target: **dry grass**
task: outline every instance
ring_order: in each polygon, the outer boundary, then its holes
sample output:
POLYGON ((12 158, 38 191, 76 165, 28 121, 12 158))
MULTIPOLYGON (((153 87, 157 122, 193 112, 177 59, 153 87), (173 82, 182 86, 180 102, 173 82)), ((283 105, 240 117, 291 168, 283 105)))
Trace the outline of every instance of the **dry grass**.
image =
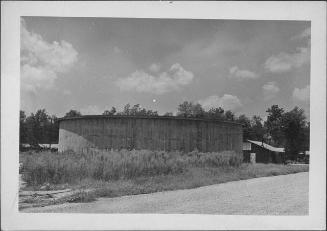
POLYGON ((91 188, 95 189, 96 197, 115 197, 127 195, 132 195, 157 192, 162 191, 194 188, 209 185, 254 178, 289 174, 301 172, 305 172, 309 170, 308 166, 276 165, 278 164, 257 164, 253 165, 249 164, 243 164, 239 167, 206 167, 202 168, 198 167, 191 167, 179 174, 174 174, 140 177, 132 179, 122 179, 114 181, 95 181, 91 179, 85 179, 75 185, 76 187, 91 188))
POLYGON ((153 151, 145 150, 133 151, 122 150, 120 151, 91 151, 88 153, 77 153, 71 152, 59 153, 47 152, 31 153, 23 158, 22 176, 28 185, 41 185, 45 183, 58 184, 77 182, 87 178, 90 179, 105 181, 113 181, 121 179, 132 179, 140 177, 145 177, 163 175, 177 175, 186 171, 190 168, 219 167, 239 167, 242 161, 241 156, 233 152, 229 151, 218 153, 202 153, 195 151, 190 153, 174 152, 153 151))
POLYGON ((194 152, 186 154, 175 152, 131 151, 121 150, 123 151, 95 152, 87 154, 65 153, 54 153, 48 152, 24 154, 23 163, 23 178, 27 181, 28 189, 34 190, 39 189, 42 184, 46 183, 50 183, 52 189, 64 187, 79 189, 80 193, 75 198, 72 202, 87 202, 95 200, 98 197, 114 197, 147 193, 170 190, 186 189, 209 185, 253 178, 288 174, 309 171, 309 165, 247 164, 241 164, 241 160, 236 154, 231 152, 215 153, 204 153, 194 152), (92 192, 87 192, 88 189, 92 189, 92 192))

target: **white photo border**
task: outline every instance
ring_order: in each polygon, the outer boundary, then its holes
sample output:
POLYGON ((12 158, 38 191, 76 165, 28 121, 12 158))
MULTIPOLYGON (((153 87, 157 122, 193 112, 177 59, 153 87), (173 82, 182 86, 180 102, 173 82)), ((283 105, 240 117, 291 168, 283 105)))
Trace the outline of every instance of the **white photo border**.
POLYGON ((252 229, 326 229, 326 80, 326 2, 298 2, 294 1, 276 2, 168 2, 76 2, 70 1, 36 2, 11 1, 13 2, 2 2, 1 15, 1 135, 1 225, 3 230, 54 230, 63 229, 76 230, 89 229, 93 230, 106 229, 252 229), (310 124, 311 129, 310 140, 309 207, 309 216, 259 216, 209 215, 155 214, 74 214, 20 213, 18 209, 19 118, 20 102, 20 16, 86 17, 159 18, 227 19, 242 20, 292 20, 311 21, 311 59, 310 124))

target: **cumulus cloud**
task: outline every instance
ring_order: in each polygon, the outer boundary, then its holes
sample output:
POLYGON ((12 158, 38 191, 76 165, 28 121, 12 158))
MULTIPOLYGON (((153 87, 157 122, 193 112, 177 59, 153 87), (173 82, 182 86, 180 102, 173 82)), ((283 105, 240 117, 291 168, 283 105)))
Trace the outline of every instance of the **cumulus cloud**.
POLYGON ((52 88, 54 81, 60 73, 64 73, 68 71, 77 60, 78 53, 71 44, 65 41, 50 43, 44 40, 42 36, 36 33, 27 30, 25 22, 22 19, 21 24, 21 77, 22 89, 36 92, 40 88, 52 88))
POLYGON ((94 105, 90 105, 88 106, 87 106, 81 109, 81 111, 80 111, 82 115, 99 115, 103 113, 104 111, 104 110, 99 108, 98 106, 94 105))
POLYGON ((303 48, 297 48, 297 52, 292 54, 283 52, 275 56, 272 56, 268 58, 265 64, 265 68, 271 72, 276 73, 280 73, 289 71, 292 69, 300 67, 305 64, 309 63, 310 61, 310 49, 306 47, 301 47, 303 48))
POLYGON ((208 110, 211 108, 216 108, 221 107, 225 110, 237 110, 240 106, 241 108, 242 104, 238 97, 233 95, 227 94, 225 94, 221 97, 214 95, 210 96, 202 100, 199 100, 199 102, 202 106, 204 109, 208 110))
POLYGON ((242 70, 237 67, 238 66, 234 66, 230 68, 230 78, 234 78, 239 80, 246 79, 255 79, 259 77, 257 74, 251 71, 247 70, 242 70))
POLYGON ((159 64, 154 63, 150 65, 149 69, 151 72, 155 72, 156 73, 160 71, 161 67, 159 64))
POLYGON ((292 37, 292 40, 302 39, 306 38, 310 38, 311 34, 311 28, 309 27, 307 28, 299 34, 292 37))
POLYGON ((269 82, 265 84, 264 84, 262 88, 263 89, 264 99, 265 100, 270 100, 274 98, 280 90, 279 87, 278 87, 276 82, 269 82))
POLYGON ((113 49, 114 53, 118 54, 123 52, 122 51, 119 47, 115 46, 114 47, 113 49))
POLYGON ((280 73, 289 71, 295 68, 301 67, 302 66, 310 62, 310 28, 307 28, 300 34, 292 38, 293 40, 295 39, 299 39, 303 38, 307 39, 307 46, 303 47, 298 47, 294 53, 290 53, 282 52, 277 55, 274 55, 270 57, 266 60, 265 65, 266 70, 267 70, 274 73, 280 73))
POLYGON ((295 100, 304 101, 309 101, 310 97, 310 85, 305 86, 307 87, 301 89, 297 88, 294 89, 293 93, 293 97, 295 100))
POLYGON ((155 74, 150 74, 142 70, 135 71, 126 78, 118 78, 115 83, 121 90, 125 91, 134 90, 138 92, 144 92, 148 93, 159 94, 158 95, 173 91, 180 90, 180 88, 189 84, 193 81, 194 76, 192 72, 185 70, 180 64, 176 63, 177 64, 173 64, 167 72, 162 72, 155 74))

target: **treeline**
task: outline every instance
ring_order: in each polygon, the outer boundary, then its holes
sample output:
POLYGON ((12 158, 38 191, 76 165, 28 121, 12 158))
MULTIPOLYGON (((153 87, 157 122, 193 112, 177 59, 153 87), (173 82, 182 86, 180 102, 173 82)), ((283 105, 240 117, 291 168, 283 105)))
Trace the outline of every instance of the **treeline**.
POLYGON ((26 116, 25 112, 21 110, 20 113, 20 144, 29 144, 36 147, 40 144, 54 144, 58 143, 59 127, 58 123, 58 119, 55 115, 49 116, 44 108, 36 111, 36 113, 32 113, 28 116, 26 116))
MULTIPOLYGON (((285 147, 285 151, 289 154, 290 158, 294 159, 299 152, 309 150, 310 128, 310 124, 306 120, 304 110, 297 107, 287 112, 276 104, 267 109, 267 120, 265 121, 259 116, 248 117, 244 114, 237 116, 230 110, 225 110, 220 107, 206 110, 198 103, 186 101, 178 105, 177 112, 175 116, 187 118, 202 118, 219 120, 224 121, 233 121, 243 124, 243 140, 251 140, 262 141, 276 147, 285 147)), ((58 143, 58 135, 59 131, 58 124, 58 119, 55 115, 49 116, 44 108, 30 115, 26 116, 24 111, 20 111, 20 143, 27 143, 32 145, 36 145, 44 143, 58 143)), ((101 114, 106 115, 122 115, 155 117, 160 115, 157 111, 148 110, 140 106, 140 104, 133 105, 127 104, 119 113, 114 106, 110 110, 106 110, 101 114)), ((83 116, 78 110, 71 110, 63 117, 72 117, 83 116)), ((167 112, 163 116, 174 116, 172 112, 167 112)))

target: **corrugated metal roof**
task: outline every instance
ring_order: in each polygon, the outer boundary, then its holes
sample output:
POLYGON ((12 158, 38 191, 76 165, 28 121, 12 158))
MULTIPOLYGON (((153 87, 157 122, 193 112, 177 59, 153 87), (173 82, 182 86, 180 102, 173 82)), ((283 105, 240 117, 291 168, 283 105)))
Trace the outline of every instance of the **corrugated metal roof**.
POLYGON ((265 143, 258 141, 256 141, 248 140, 248 142, 255 144, 271 151, 278 152, 284 152, 284 148, 280 148, 274 147, 265 143))

